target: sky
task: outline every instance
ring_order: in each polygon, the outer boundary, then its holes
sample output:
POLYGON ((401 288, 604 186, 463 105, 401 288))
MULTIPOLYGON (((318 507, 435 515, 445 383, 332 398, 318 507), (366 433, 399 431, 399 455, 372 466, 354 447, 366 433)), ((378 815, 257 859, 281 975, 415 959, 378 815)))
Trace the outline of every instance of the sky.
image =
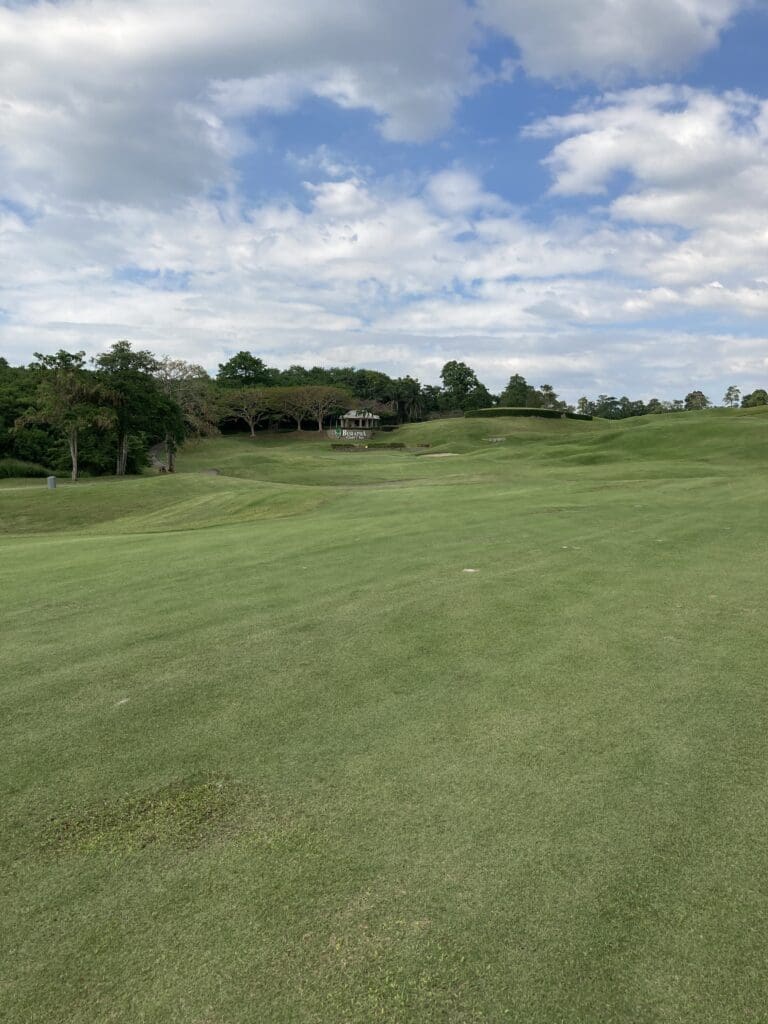
POLYGON ((47 3, 0 0, 0 353, 16 365, 61 348, 96 354, 121 337, 151 351, 200 363, 210 370, 243 348, 274 365, 356 365, 436 383, 446 360, 466 360, 491 390, 501 390, 512 373, 552 386, 568 400, 600 394, 674 398, 699 387, 717 403, 730 383, 748 391, 768 383, 768 0, 279 0, 59 0, 47 3))

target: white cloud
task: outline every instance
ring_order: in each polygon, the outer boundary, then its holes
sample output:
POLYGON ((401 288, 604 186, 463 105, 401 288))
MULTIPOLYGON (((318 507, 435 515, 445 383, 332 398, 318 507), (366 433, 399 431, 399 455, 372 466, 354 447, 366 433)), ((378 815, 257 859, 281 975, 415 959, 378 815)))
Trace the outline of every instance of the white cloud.
MULTIPOLYGON (((83 203, 65 203, 29 223, 9 212, 0 221, 0 304, 10 319, 0 330, 8 356, 26 358, 33 348, 84 347, 93 352, 123 335, 157 351, 196 359, 213 369, 231 351, 248 346, 276 365, 303 362, 372 364, 395 373, 416 372, 433 381, 448 358, 467 358, 494 388, 510 373, 520 371, 540 383, 549 379, 571 394, 615 389, 625 379, 625 390, 667 393, 694 372, 697 359, 725 368, 728 343, 703 332, 698 349, 683 331, 653 330, 648 324, 686 310, 695 315, 737 311, 763 317, 768 309, 767 284, 664 286, 651 276, 641 283, 627 278, 641 261, 651 266, 673 245, 661 231, 581 218, 561 219, 546 227, 532 223, 487 193, 479 179, 454 167, 409 190, 355 176, 308 186, 309 206, 269 203, 249 207, 238 201, 193 200, 171 211, 103 204, 95 211, 83 203), (450 201, 435 202, 445 191, 450 201)), ((741 383, 749 372, 760 380, 758 351, 747 348, 740 354, 741 383)))
POLYGON ((481 15, 487 24, 513 38, 519 45, 524 66, 532 74, 548 78, 576 76, 599 81, 623 79, 632 74, 651 75, 677 70, 714 45, 734 14, 748 4, 743 0, 477 0, 481 15))
MULTIPOLYGON (((669 328, 653 333, 653 318, 724 317, 750 324, 756 345, 768 310, 766 280, 756 276, 767 257, 766 103, 737 92, 720 97, 679 87, 657 86, 609 94, 599 104, 535 124, 530 133, 553 141, 548 164, 558 201, 587 195, 604 206, 535 220, 488 189, 459 159, 427 179, 406 175, 384 179, 334 153, 332 140, 293 162, 309 180, 303 202, 246 202, 240 193, 233 159, 255 143, 247 131, 250 118, 290 111, 310 96, 374 113, 389 140, 424 140, 446 130, 459 101, 495 77, 473 57, 484 23, 515 37, 527 70, 550 77, 648 74, 679 65, 712 44, 739 4, 725 0, 594 0, 485 0, 473 6, 461 0, 287 0, 279 4, 192 0, 64 0, 0 7, 0 194, 13 201, 0 208, 0 337, 10 358, 27 358, 34 348, 101 348, 119 336, 214 367, 230 350, 252 346, 272 362, 367 362, 395 372, 418 371, 433 381, 446 358, 470 358, 496 387, 508 370, 554 377, 580 390, 615 386, 615 377, 665 382, 692 369, 690 335, 669 328)), ((734 333, 704 334, 700 351, 717 366, 728 344, 739 345, 734 333)), ((756 367, 756 349, 745 348, 739 366, 756 367)))
POLYGON ((285 112, 309 94, 324 97, 346 108, 368 108, 380 117, 382 133, 392 140, 421 140, 447 129, 460 96, 474 88, 471 46, 474 35, 471 13, 462 0, 380 0, 362 5, 356 0, 284 0, 279 4, 255 4, 247 0, 166 0, 161 5, 153 0, 62 0, 0 9, 0 189, 26 202, 41 194, 155 204, 230 183, 229 160, 248 142, 235 123, 240 116, 266 111, 285 112))
POLYGON ((275 5, 247 0, 132 0, 61 0, 0 6, 0 188, 28 203, 43 195, 155 204, 232 185, 231 158, 250 143, 238 122, 246 115, 287 112, 308 96, 323 97, 345 109, 368 109, 378 117, 382 134, 391 141, 422 141, 447 130, 460 99, 507 72, 478 67, 474 53, 484 31, 497 30, 509 34, 521 45, 525 67, 534 73, 556 78, 574 73, 601 79, 610 71, 650 73, 674 67, 712 44, 742 0, 483 0, 476 6, 460 0, 287 0, 275 5))
MULTIPOLYGON (((636 269, 665 285, 705 284, 714 278, 741 288, 768 263, 768 211, 764 203, 768 188, 768 102, 736 91, 719 96, 685 87, 662 86, 609 95, 596 106, 561 117, 549 117, 531 127, 529 134, 544 138, 564 136, 545 161, 554 176, 553 193, 565 196, 610 194, 617 174, 629 176, 629 184, 610 201, 609 210, 614 222, 631 221, 651 226, 668 225, 677 228, 677 239, 665 245, 636 269)), ((743 310, 762 310, 762 298, 754 299, 754 288, 740 291, 743 310)), ((737 307, 736 292, 730 300, 737 307)))

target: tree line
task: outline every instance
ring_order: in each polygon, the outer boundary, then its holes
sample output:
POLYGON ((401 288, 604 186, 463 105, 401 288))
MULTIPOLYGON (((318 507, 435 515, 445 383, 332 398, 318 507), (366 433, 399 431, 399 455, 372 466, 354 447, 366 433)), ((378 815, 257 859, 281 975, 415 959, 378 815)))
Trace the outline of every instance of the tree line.
MULTIPOLYGON (((123 339, 88 362, 84 352, 36 353, 33 363, 15 368, 0 356, 0 471, 18 462, 20 474, 34 465, 41 471, 68 471, 74 480, 82 473, 123 475, 140 471, 152 458, 169 473, 174 470, 176 452, 186 438, 209 436, 224 430, 243 429, 255 435, 258 430, 311 427, 319 431, 338 414, 356 406, 378 414, 384 425, 451 415, 496 405, 575 411, 612 419, 709 407, 711 401, 700 391, 690 391, 684 399, 667 402, 654 398, 648 402, 604 395, 580 398, 574 408, 561 399, 550 384, 531 386, 521 374, 512 375, 502 393, 494 396, 466 363, 453 360, 442 366, 440 385, 423 385, 411 375, 393 378, 380 371, 350 367, 272 368, 251 353, 243 350, 219 366, 215 377, 196 364, 135 349, 123 339)), ((768 393, 760 389, 742 397, 737 387, 730 386, 722 402, 728 406, 768 405, 768 393)))

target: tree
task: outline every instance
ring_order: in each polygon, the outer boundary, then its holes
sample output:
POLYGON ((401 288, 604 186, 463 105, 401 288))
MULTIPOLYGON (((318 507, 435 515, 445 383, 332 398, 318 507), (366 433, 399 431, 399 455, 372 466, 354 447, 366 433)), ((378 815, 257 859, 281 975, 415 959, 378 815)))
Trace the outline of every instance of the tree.
POLYGON ((255 429, 258 424, 267 417, 272 408, 270 397, 270 388, 248 388, 232 389, 225 397, 225 414, 230 418, 243 421, 249 428, 251 437, 255 437, 255 429))
POLYGON ((547 384, 542 384, 538 390, 541 397, 541 407, 548 409, 565 409, 565 403, 561 401, 551 385, 547 384))
POLYGON ((301 431, 304 419, 316 419, 319 431, 323 430, 323 419, 332 412, 339 411, 353 402, 349 393, 339 388, 320 385, 298 385, 300 386, 272 389, 271 396, 274 410, 282 412, 295 421, 297 430, 301 431))
POLYGON ((399 417, 408 421, 418 420, 426 413, 427 403, 418 380, 407 375, 394 381, 395 398, 399 417))
POLYGON ((162 394, 153 375, 157 370, 158 364, 151 352, 144 350, 133 351, 130 341, 120 340, 112 345, 108 352, 101 354, 93 360, 99 378, 115 396, 115 427, 117 435, 116 475, 123 476, 126 472, 131 435, 149 433, 161 436, 166 432, 166 421, 178 420, 178 412, 167 397, 162 394))
POLYGON ((249 352, 241 351, 224 363, 219 365, 216 380, 219 385, 226 388, 239 388, 263 386, 269 386, 276 383, 276 372, 265 365, 261 358, 255 357, 249 352))
POLYGON ((591 415, 594 411, 594 405, 586 396, 582 396, 577 401, 576 409, 579 414, 584 415, 591 415))
POLYGON ((768 392, 764 389, 757 389, 744 397, 741 402, 742 408, 749 408, 768 405, 768 392))
POLYGON ((81 431, 89 427, 105 430, 115 423, 115 410, 111 407, 115 395, 98 382, 93 374, 85 370, 85 352, 69 353, 61 349, 56 355, 34 354, 38 362, 31 365, 41 376, 36 390, 34 406, 16 420, 16 428, 22 428, 28 424, 45 423, 64 436, 68 446, 71 465, 71 480, 78 480, 79 438, 81 431))
POLYGON ((464 397, 473 389, 478 386, 479 382, 475 373, 466 363, 451 360, 444 365, 440 374, 444 391, 458 397, 464 397))
POLYGON ((595 414, 597 417, 611 419, 618 419, 622 418, 622 409, 620 400, 613 396, 600 394, 595 401, 595 414))
POLYGON ((730 385, 727 389, 723 398, 723 401, 726 406, 733 408, 739 405, 741 394, 740 389, 735 385, 730 385))
POLYGON ((684 401, 684 407, 686 411, 707 409, 711 405, 710 401, 704 393, 698 389, 687 394, 684 401))
POLYGON ((525 407, 527 404, 534 390, 521 374, 515 374, 510 377, 506 387, 499 397, 499 404, 506 407, 525 407))
POLYGON ((465 363, 452 360, 444 365, 440 375, 443 382, 443 389, 439 399, 439 406, 446 411, 482 408, 493 404, 493 397, 484 385, 480 383, 474 371, 465 363))
POLYGON ((184 436, 212 436, 218 433, 218 422, 222 415, 221 402, 212 380, 202 366, 166 356, 158 361, 153 375, 164 395, 179 408, 181 416, 181 431, 178 422, 167 422, 164 439, 166 454, 166 470, 171 473, 175 471, 175 456, 178 445, 184 436))

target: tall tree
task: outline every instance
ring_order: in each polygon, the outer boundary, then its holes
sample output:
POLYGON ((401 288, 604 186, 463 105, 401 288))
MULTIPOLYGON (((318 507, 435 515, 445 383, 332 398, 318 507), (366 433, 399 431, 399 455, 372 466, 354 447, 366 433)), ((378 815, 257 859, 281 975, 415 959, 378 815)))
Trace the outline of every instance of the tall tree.
POLYGON ((528 383, 525 377, 520 374, 515 374, 510 377, 504 390, 499 397, 499 404, 506 407, 525 407, 528 403, 529 398, 534 389, 528 383))
POLYGON ((443 389, 439 401, 440 407, 447 411, 473 409, 486 407, 493 404, 493 397, 478 379, 474 370, 465 363, 453 360, 446 363, 443 367, 440 375, 443 382, 443 389))
POLYGON ((169 427, 178 428, 180 413, 176 404, 162 392, 155 377, 159 365, 152 353, 146 350, 133 350, 129 341, 123 339, 113 344, 110 349, 93 360, 99 378, 115 396, 115 427, 117 438, 115 472, 119 477, 126 473, 131 438, 136 437, 143 445, 145 437, 162 438, 168 431, 169 427))
POLYGON ((427 403, 419 381, 407 375, 394 381, 395 397, 399 417, 407 421, 418 420, 423 416, 426 410, 427 403))
POLYGON ((706 395, 701 390, 695 390, 687 394, 684 401, 684 407, 686 411, 695 410, 699 410, 709 408, 711 404, 706 395))
POLYGON ((93 374, 85 369, 85 352, 70 353, 61 350, 54 355, 35 354, 37 362, 31 366, 40 375, 36 390, 34 407, 17 419, 16 426, 20 428, 33 423, 45 423, 64 436, 68 446, 71 464, 71 480, 77 480, 79 471, 79 438, 82 431, 88 428, 107 429, 115 423, 114 394, 98 382, 93 374))
POLYGON ((158 361, 153 375, 164 395, 179 408, 182 425, 173 420, 166 421, 164 440, 166 455, 166 470, 174 473, 176 451, 183 436, 212 436, 219 433, 218 422, 222 414, 220 396, 208 374, 202 366, 179 359, 164 357, 158 361))
POLYGON ((730 385, 725 392, 723 399, 724 405, 732 408, 734 407, 738 407, 741 395, 740 389, 735 385, 730 385))
POLYGON ((219 365, 216 380, 219 385, 228 388, 238 388, 264 386, 269 386, 277 383, 277 375, 275 371, 265 365, 262 359, 254 356, 249 351, 241 351, 224 363, 219 365))
POLYGON ((744 396, 741 403, 742 408, 748 408, 768 405, 768 392, 764 389, 756 389, 756 390, 744 396))

